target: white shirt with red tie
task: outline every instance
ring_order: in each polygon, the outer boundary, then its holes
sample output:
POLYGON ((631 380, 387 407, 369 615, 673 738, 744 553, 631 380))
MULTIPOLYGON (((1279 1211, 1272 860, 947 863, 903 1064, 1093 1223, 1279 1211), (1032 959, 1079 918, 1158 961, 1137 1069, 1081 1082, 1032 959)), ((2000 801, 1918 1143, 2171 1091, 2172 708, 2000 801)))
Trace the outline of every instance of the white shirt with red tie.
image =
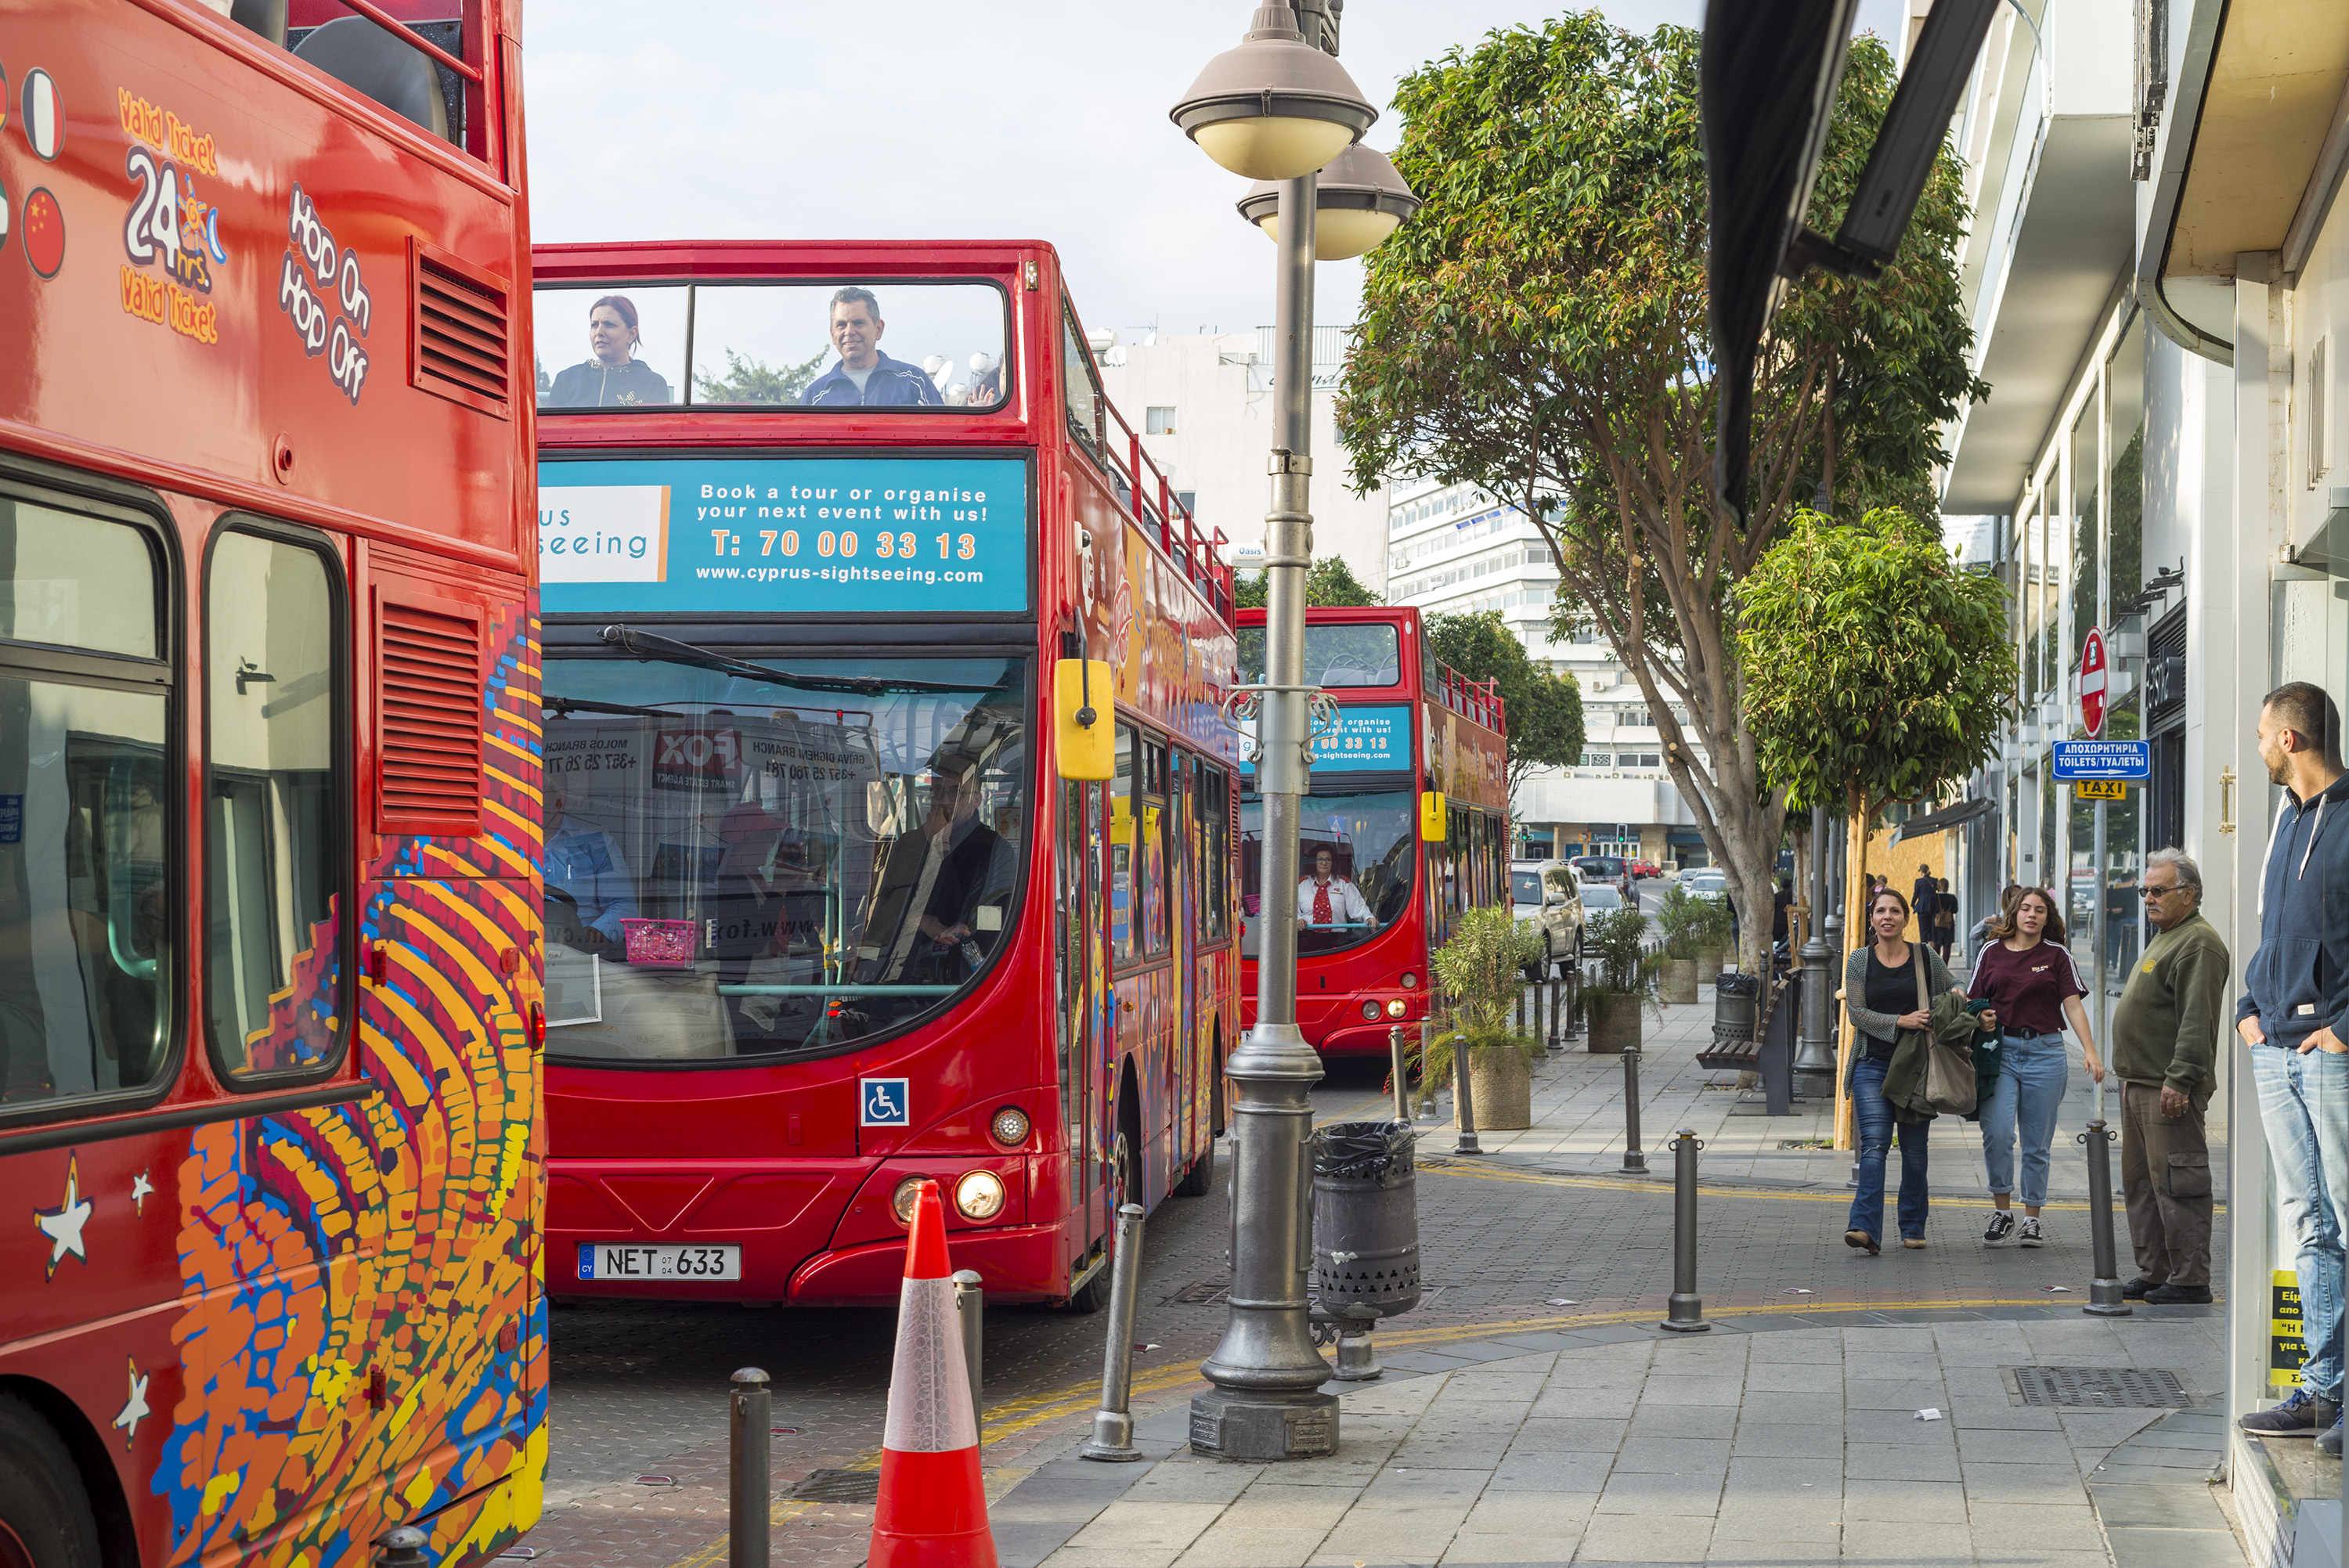
POLYGON ((1298 919, 1302 925, 1369 924, 1372 920, 1371 911, 1357 888, 1349 879, 1334 875, 1324 884, 1309 874, 1299 881, 1298 891, 1298 919))

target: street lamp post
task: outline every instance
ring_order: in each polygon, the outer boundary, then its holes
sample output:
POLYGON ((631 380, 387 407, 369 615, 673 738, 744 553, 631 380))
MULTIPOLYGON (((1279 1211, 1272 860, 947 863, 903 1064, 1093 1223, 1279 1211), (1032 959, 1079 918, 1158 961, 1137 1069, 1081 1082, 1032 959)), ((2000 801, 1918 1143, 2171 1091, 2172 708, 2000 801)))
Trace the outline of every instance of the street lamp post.
MULTIPOLYGON (((1264 685, 1256 690, 1258 790, 1264 806, 1256 1024, 1225 1066, 1238 1092, 1234 1109, 1232 1281, 1226 1333, 1201 1369, 1211 1386, 1191 1402, 1189 1446, 1221 1458, 1262 1461, 1329 1454, 1337 1449, 1337 1398, 1320 1391, 1331 1370, 1312 1343, 1306 1291, 1312 1250, 1306 1205, 1311 1086, 1323 1075, 1319 1060, 1296 1025, 1296 888, 1313 691, 1304 682, 1304 582, 1312 559, 1309 438, 1313 280, 1317 239, 1317 172, 1357 141, 1377 115, 1335 58, 1335 11, 1343 0, 1307 0, 1304 28, 1286 1, 1259 7, 1243 44, 1211 61, 1171 118, 1225 169, 1272 185, 1268 229, 1278 245, 1270 509, 1266 521, 1267 637, 1264 685)), ((1379 212, 1374 196, 1368 215, 1375 243, 1400 218, 1379 212)))
POLYGON ((1824 804, 1815 804, 1812 810, 1807 900, 1811 910, 1801 954, 1800 1037, 1794 1064, 1795 1088, 1806 1099, 1831 1095, 1835 1068, 1831 1039, 1832 1000, 1834 988, 1829 973, 1829 954, 1824 931, 1826 901, 1827 817, 1824 804))

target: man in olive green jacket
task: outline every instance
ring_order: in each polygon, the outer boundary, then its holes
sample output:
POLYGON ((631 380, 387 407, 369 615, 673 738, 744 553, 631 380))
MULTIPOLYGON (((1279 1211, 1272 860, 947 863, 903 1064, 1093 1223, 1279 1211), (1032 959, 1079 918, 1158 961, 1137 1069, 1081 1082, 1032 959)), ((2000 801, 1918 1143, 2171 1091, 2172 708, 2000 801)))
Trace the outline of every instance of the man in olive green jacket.
POLYGON ((2155 1304, 2209 1303, 2213 1194, 2203 1116, 2214 1088, 2215 1047, 2227 1023, 2230 954, 2215 928, 2200 915, 2201 881, 2195 861, 2173 849, 2148 855, 2139 888, 2154 935, 2134 967, 2111 1021, 2111 1069, 2122 1081, 2122 1167, 2127 1214, 2139 1276, 2124 1286, 2124 1296, 2155 1304))

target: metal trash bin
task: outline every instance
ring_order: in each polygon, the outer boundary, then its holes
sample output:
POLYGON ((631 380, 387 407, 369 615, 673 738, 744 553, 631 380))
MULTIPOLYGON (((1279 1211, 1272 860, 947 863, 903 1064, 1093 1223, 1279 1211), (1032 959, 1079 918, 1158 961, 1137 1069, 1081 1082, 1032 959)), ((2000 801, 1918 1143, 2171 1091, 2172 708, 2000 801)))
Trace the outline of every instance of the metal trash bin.
POLYGON ((1413 1124, 1395 1120, 1332 1123, 1318 1130, 1312 1140, 1314 1284, 1324 1315, 1361 1322, 1399 1315, 1417 1305, 1422 1294, 1415 1191, 1413 1124))
POLYGON ((1719 1051, 1729 1046, 1749 1044, 1754 1040, 1760 1015, 1761 977, 1725 970, 1717 976, 1713 1051, 1719 1051))

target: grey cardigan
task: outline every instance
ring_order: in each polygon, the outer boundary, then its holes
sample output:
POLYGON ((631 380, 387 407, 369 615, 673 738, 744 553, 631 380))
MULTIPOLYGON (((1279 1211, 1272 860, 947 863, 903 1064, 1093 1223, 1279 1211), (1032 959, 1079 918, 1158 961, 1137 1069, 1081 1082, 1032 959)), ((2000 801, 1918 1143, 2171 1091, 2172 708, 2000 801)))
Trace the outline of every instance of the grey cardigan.
MULTIPOLYGON (((1896 1022, 1898 1015, 1875 1011, 1865 1006, 1868 964, 1875 944, 1871 942, 1848 954, 1845 985, 1846 1010, 1857 1031, 1889 1045, 1895 1043, 1899 1032, 1896 1022)), ((1951 989, 1954 984, 1943 961, 1932 949, 1912 941, 1911 951, 1921 949, 1924 954, 1929 997, 1937 996, 1951 989)))

